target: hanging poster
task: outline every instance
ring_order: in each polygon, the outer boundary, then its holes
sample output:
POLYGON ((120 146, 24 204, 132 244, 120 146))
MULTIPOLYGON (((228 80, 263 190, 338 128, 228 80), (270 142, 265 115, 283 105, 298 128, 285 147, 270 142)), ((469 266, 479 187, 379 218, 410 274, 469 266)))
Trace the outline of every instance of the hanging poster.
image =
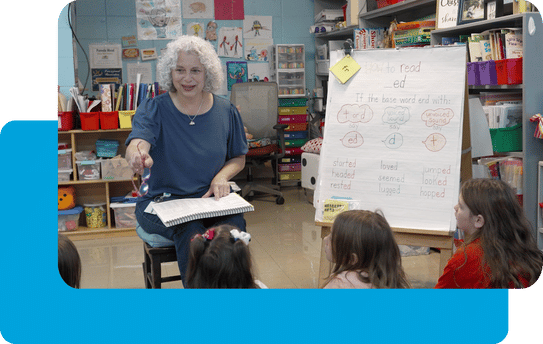
POLYGON ((205 32, 203 26, 203 24, 198 22, 192 22, 187 25, 187 35, 201 37, 199 38, 204 38, 205 36, 205 32))
POLYGON ((213 0, 182 0, 182 12, 184 18, 214 18, 214 7, 213 0))
POLYGON ((457 25, 458 5, 458 1, 437 1, 436 24, 436 29, 441 29, 445 28, 454 27, 457 25))
POLYGON ((227 83, 228 91, 231 91, 232 85, 236 83, 247 82, 248 80, 247 62, 229 61, 226 63, 227 71, 227 83))
POLYGON ((243 57, 243 43, 242 45, 243 33, 242 28, 236 27, 224 27, 219 29, 218 49, 217 50, 219 56, 226 57, 232 57, 239 58, 243 57))
POLYGON ((243 23, 243 30, 245 37, 250 38, 272 38, 272 16, 245 16, 243 23))
POLYGON ((89 44, 90 65, 91 69, 104 68, 122 68, 122 49, 120 44, 89 44))
MULTIPOLYGON (((314 201, 317 221, 322 221, 326 201, 336 198, 349 198, 356 203, 358 209, 382 210, 391 227, 427 230, 455 231, 456 225, 453 206, 458 202, 466 69, 466 55, 465 46, 400 49, 377 49, 353 51, 352 57, 361 67, 352 78, 342 84, 330 74, 326 112, 326 123, 319 163, 319 173, 314 201)), ((330 64, 335 65, 344 55, 343 51, 331 51, 330 64)))
POLYGON ((246 60, 253 61, 268 61, 270 57, 269 56, 273 43, 273 39, 250 38, 250 39, 247 38, 244 40, 245 44, 244 50, 245 52, 245 56, 246 60))
POLYGON ((138 40, 163 40, 176 38, 182 34, 181 17, 181 9, 179 0, 160 0, 156 1, 146 0, 136 0, 136 9, 138 40))
POLYGON ((248 63, 248 80, 253 81, 261 81, 268 82, 270 79, 270 73, 268 64, 264 63, 248 63))
POLYGON ((215 20, 244 20, 244 2, 239 0, 214 0, 215 16, 214 15, 215 20))

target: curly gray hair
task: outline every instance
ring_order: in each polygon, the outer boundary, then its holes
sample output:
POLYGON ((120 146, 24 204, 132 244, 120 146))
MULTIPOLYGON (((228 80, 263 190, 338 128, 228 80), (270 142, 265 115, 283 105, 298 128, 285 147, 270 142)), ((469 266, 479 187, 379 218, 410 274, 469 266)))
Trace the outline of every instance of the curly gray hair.
POLYGON ((222 69, 220 60, 213 46, 207 41, 196 36, 183 35, 167 44, 167 48, 158 61, 157 72, 157 78, 161 87, 167 91, 174 91, 176 90, 172 82, 171 70, 177 65, 178 55, 181 52, 196 54, 199 58, 200 62, 204 65, 205 71, 204 91, 213 93, 219 89, 225 77, 222 69))

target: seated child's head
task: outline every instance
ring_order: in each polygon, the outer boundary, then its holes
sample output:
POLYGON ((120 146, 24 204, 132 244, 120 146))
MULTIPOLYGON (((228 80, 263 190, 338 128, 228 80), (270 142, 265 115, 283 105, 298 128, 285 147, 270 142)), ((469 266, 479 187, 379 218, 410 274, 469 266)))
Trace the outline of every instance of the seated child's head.
POLYGON ((239 231, 236 227, 229 225, 221 225, 208 229, 203 235, 197 234, 192 240, 190 246, 189 261, 187 271, 187 279, 185 288, 257 288, 252 270, 252 260, 248 245, 251 236, 247 233, 239 231))
POLYGON ((335 219, 332 226, 330 235, 325 238, 325 246, 326 256, 329 261, 335 264, 332 274, 336 274, 346 271, 360 271, 368 273, 368 278, 363 282, 370 283, 377 288, 403 288, 409 286, 401 265, 401 255, 388 222, 381 213, 364 210, 351 210, 340 213, 335 219))
POLYGON ((58 238, 58 269, 62 278, 66 284, 74 288, 80 288, 81 270, 81 262, 80 257, 76 248, 72 241, 67 237, 59 233, 58 238))
POLYGON ((522 225, 529 228, 530 226, 524 215, 523 210, 513 189, 505 182, 501 180, 481 178, 476 178, 467 180, 462 184, 458 203, 455 207, 455 212, 458 228, 462 230, 472 238, 482 236, 494 236, 498 235, 506 237, 508 233, 513 233, 512 229, 518 225, 522 225))

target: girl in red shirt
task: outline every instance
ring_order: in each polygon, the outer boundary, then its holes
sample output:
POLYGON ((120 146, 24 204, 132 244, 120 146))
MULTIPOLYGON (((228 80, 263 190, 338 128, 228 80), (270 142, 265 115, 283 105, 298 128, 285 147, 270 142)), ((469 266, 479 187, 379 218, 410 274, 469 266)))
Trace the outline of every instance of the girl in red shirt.
POLYGON ((500 180, 488 179, 470 179, 463 184, 460 191, 459 202, 454 208, 458 228, 463 231, 465 240, 448 262, 435 288, 523 288, 531 286, 540 276, 543 264, 543 253, 538 249, 532 233, 530 224, 526 218, 514 192, 508 184, 500 180))

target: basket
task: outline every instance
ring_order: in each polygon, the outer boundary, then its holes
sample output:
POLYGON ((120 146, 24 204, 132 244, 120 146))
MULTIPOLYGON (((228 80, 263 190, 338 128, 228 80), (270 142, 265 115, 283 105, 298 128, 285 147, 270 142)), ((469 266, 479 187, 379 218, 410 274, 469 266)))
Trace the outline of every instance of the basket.
POLYGON ((118 129, 119 127, 119 120, 118 113, 117 111, 113 111, 111 112, 100 112, 100 123, 101 129, 105 130, 112 129, 118 129))
POLYGON ((518 124, 512 127, 494 129, 490 129, 490 134, 493 148, 494 152, 505 152, 522 151, 522 124, 518 124))
POLYGON ((116 140, 109 140, 101 139, 96 141, 96 156, 99 157, 107 157, 111 158, 112 157, 116 157, 119 144, 120 143, 116 140))
POLYGON ((62 112, 58 111, 58 131, 68 131, 74 129, 73 113, 72 111, 62 112))

